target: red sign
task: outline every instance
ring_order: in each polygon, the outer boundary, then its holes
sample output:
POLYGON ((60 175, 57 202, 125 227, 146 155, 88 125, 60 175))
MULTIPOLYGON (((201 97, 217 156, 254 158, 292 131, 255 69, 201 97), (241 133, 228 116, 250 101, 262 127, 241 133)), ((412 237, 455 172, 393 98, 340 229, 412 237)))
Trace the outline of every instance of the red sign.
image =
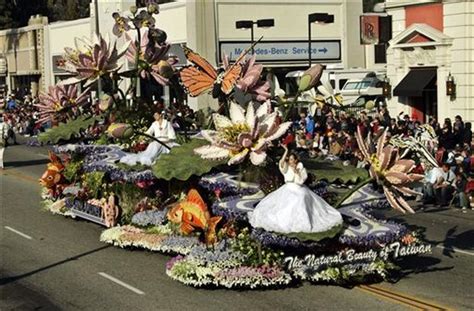
POLYGON ((369 45, 370 44, 379 44, 379 16, 373 15, 361 15, 360 18, 360 40, 361 44, 369 45))

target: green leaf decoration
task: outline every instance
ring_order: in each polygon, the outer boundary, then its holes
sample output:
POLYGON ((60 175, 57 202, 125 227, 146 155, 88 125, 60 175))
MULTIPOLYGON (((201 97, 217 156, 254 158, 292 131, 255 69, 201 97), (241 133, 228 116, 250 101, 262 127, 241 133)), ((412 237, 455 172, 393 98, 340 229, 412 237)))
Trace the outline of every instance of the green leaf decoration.
POLYGON ((369 177, 366 169, 357 168, 352 165, 344 166, 342 161, 338 160, 334 161, 329 161, 321 159, 315 158, 313 159, 308 159, 302 160, 303 164, 309 173, 313 174, 316 180, 326 180, 331 183, 337 182, 338 183, 356 183, 360 181, 365 180, 369 177))
POLYGON ((172 148, 170 153, 161 155, 152 168, 154 174, 157 178, 167 180, 175 179, 185 181, 189 179, 193 175, 200 176, 209 172, 215 167, 226 163, 227 160, 212 161, 203 159, 198 155, 194 154, 194 149, 210 143, 208 141, 197 139, 192 139, 191 141, 180 146, 172 148))
POLYGON ((102 119, 98 116, 93 117, 89 116, 81 116, 74 120, 70 121, 66 123, 61 123, 57 126, 47 130, 46 132, 40 134, 38 138, 39 142, 44 143, 52 143, 56 144, 61 140, 68 141, 75 137, 79 137, 81 130, 85 130, 90 126, 102 119))

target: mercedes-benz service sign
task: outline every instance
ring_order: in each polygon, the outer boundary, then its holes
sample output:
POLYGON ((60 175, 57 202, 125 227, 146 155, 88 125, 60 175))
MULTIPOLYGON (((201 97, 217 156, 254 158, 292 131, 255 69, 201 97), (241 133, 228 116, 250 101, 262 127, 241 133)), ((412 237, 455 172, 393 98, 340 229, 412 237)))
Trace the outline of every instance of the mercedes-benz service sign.
MULTIPOLYGON (((264 41, 257 44, 254 49, 258 62, 279 62, 302 61, 306 61, 308 58, 308 41, 264 41)), ((311 55, 313 60, 338 61, 341 59, 341 44, 340 40, 328 40, 324 41, 312 41, 311 45, 312 51, 311 55)), ((235 61, 242 51, 250 46, 250 42, 220 41, 220 60, 223 54, 229 55, 231 61, 235 61)))

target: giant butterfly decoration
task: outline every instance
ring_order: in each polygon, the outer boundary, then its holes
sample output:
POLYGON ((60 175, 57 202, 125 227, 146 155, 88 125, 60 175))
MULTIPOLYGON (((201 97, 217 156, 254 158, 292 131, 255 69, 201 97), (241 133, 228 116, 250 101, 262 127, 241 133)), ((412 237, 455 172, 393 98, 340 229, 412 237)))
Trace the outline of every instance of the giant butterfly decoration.
POLYGON ((179 71, 181 81, 186 91, 190 96, 195 97, 207 92, 212 91, 212 97, 217 98, 220 94, 229 95, 232 91, 242 73, 242 66, 240 62, 247 54, 262 38, 262 37, 254 43, 248 48, 242 52, 235 62, 226 69, 222 68, 215 69, 209 62, 197 53, 184 45, 183 48, 187 60, 193 64, 185 67, 179 71))

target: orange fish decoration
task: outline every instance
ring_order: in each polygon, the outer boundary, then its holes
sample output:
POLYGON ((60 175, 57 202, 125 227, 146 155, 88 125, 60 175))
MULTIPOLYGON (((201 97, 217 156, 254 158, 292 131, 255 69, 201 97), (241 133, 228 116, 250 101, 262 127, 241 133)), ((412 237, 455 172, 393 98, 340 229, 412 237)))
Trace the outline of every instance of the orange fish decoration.
POLYGON ((245 56, 262 38, 262 37, 245 50, 244 50, 234 63, 225 70, 221 68, 217 70, 205 59, 197 53, 185 46, 182 47, 186 56, 187 60, 193 64, 192 66, 186 66, 180 70, 179 75, 183 85, 188 94, 192 97, 198 96, 206 92, 212 91, 212 95, 214 98, 218 98, 220 93, 221 94, 227 95, 231 93, 242 73, 242 66, 240 63, 245 56))
POLYGON ((216 230, 216 226, 222 218, 221 216, 211 217, 206 204, 196 189, 191 189, 188 193, 186 199, 178 203, 168 212, 167 216, 170 222, 180 225, 180 231, 187 236, 197 228, 204 230, 206 244, 210 245, 215 243, 217 241, 216 230))
POLYGON ((44 187, 48 189, 51 195, 55 197, 59 194, 59 190, 63 187, 65 182, 64 177, 62 173, 65 168, 58 156, 53 153, 49 150, 49 158, 51 162, 47 164, 47 168, 39 180, 40 184, 44 187))

